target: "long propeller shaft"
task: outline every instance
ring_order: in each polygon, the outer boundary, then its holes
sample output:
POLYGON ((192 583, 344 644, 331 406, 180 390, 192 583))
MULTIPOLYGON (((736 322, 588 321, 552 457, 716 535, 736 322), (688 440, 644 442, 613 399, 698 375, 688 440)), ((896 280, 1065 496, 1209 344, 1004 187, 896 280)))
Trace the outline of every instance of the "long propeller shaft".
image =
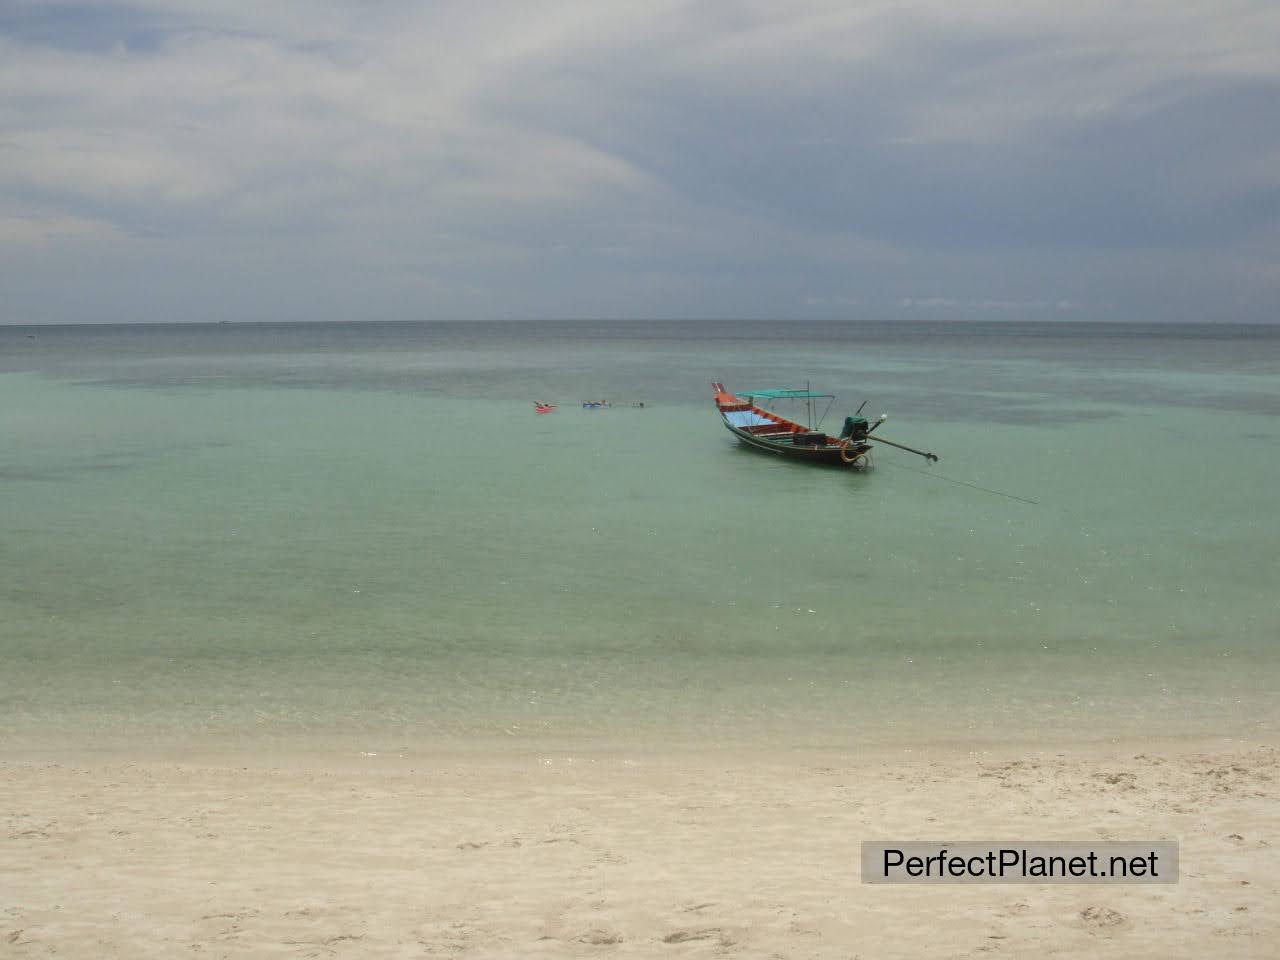
POLYGON ((868 437, 868 440, 875 443, 881 443, 919 455, 933 462, 937 462, 939 458, 932 453, 919 450, 891 441, 890 441, 878 435, 874 437, 868 437))

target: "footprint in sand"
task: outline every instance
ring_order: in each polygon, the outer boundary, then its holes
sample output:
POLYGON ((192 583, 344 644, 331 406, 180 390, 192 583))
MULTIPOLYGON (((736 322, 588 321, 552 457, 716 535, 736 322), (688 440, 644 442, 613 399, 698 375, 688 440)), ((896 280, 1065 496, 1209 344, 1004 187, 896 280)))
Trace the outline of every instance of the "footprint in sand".
POLYGON ((699 913, 717 904, 714 902, 704 902, 702 903, 690 904, 683 906, 680 908, 682 912, 688 912, 699 913))
POLYGON ((611 929, 596 927, 592 927, 573 937, 572 941, 595 946, 615 945, 623 941, 623 937, 619 933, 611 929))
POLYGON ((1108 785, 1118 787, 1125 790, 1134 790, 1137 786, 1137 780, 1136 775, 1126 772, 1104 772, 1093 774, 1093 778, 1101 781, 1108 785))
POLYGON ((1004 917, 1014 917, 1022 915, 1026 913, 1032 909, 1030 905, 1024 901, 1017 901, 998 911, 997 915, 1004 917))
POLYGON ((705 927, 703 928, 688 928, 675 931, 662 938, 662 943, 675 944, 704 940, 717 940, 721 947, 731 946, 737 941, 721 927, 705 927))
POLYGON ((1130 925, 1128 918, 1123 914, 1113 909, 1104 906, 1092 905, 1081 910, 1078 915, 1079 921, 1088 932, 1101 935, 1111 935, 1127 929, 1130 925))

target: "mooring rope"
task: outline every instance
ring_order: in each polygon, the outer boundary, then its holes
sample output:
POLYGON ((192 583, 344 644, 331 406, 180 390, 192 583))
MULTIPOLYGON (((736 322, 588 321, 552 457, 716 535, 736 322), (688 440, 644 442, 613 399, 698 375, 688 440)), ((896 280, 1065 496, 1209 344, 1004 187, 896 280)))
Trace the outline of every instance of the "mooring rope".
POLYGON ((897 469, 902 469, 928 477, 963 486, 1032 505, 1040 505, 1039 501, 988 488, 977 484, 947 477, 920 469, 895 463, 886 464, 897 469))

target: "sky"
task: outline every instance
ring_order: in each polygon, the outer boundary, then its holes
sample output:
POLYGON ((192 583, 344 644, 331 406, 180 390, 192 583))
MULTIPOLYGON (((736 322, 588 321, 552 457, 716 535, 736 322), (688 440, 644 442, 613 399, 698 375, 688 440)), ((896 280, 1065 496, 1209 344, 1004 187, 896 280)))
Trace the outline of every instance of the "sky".
POLYGON ((1196 2, 987 0, 906 2, 729 0, 463 0, 252 0, 0 0, 0 323, 563 318, 963 319, 1275 322, 1280 284, 1280 5, 1273 0, 1196 2))

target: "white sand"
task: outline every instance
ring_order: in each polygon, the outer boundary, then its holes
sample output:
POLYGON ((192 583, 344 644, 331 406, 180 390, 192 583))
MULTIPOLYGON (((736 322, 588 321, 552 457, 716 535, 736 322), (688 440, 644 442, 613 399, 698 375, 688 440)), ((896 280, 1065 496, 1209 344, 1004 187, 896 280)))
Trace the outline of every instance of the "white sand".
POLYGON ((1270 744, 1146 744, 1063 751, 854 755, 833 752, 692 752, 663 756, 614 749, 588 753, 416 751, 400 755, 225 757, 198 763, 65 754, 0 754, 0 956, 7 957, 690 957, 1279 957, 1280 953, 1280 751, 1270 744), (859 841, 875 839, 1179 839, 1182 881, 1175 886, 872 886, 859 883, 859 841))

